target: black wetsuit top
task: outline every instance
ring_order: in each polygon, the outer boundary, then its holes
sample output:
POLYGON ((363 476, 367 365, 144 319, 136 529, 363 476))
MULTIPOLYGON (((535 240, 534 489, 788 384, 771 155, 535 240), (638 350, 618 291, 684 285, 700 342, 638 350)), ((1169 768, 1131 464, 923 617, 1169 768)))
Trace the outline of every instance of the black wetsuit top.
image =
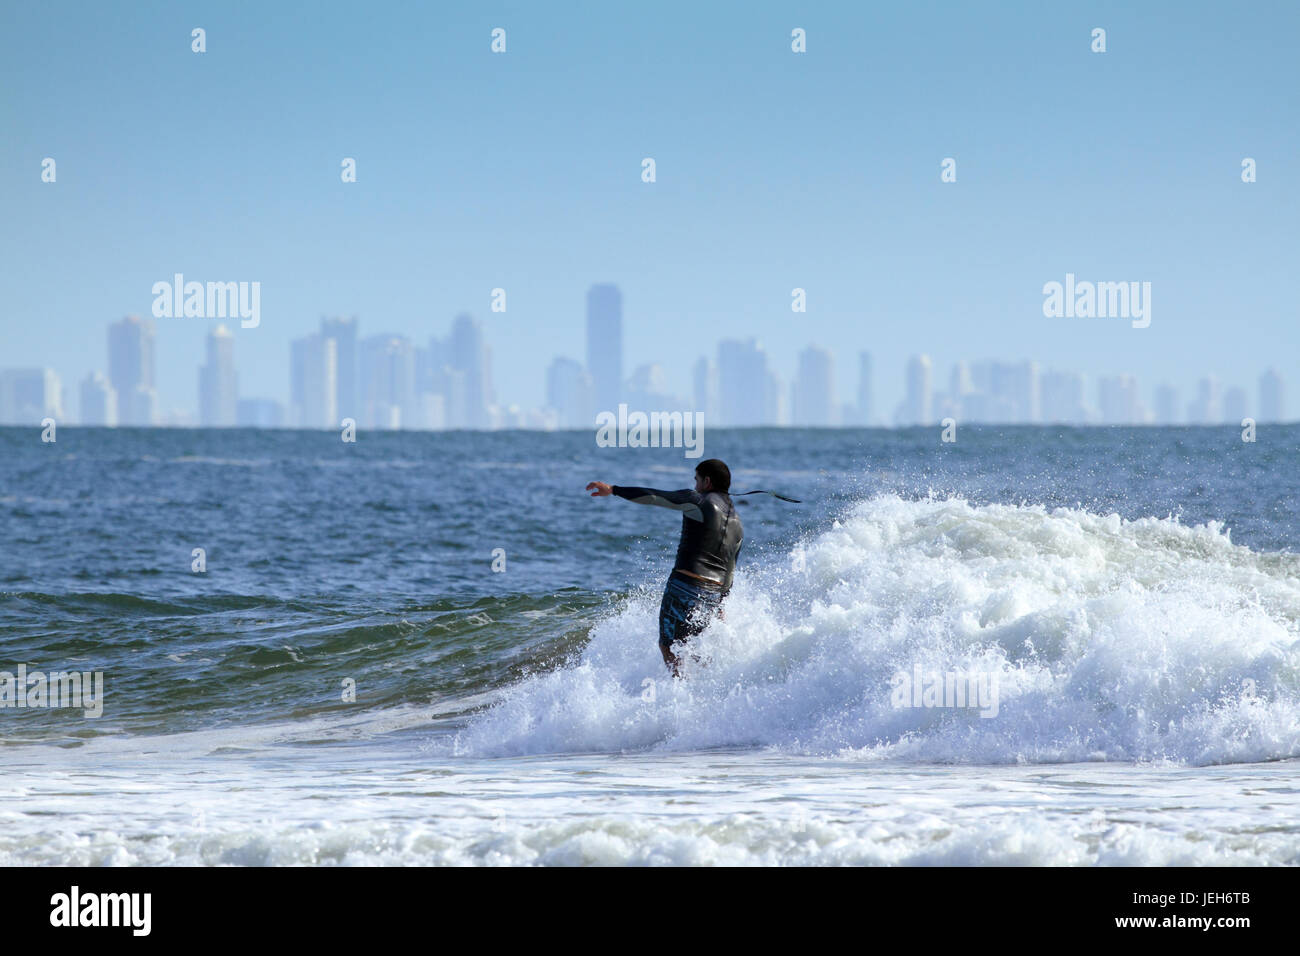
MULTIPOLYGON (((728 494, 720 492, 699 493, 691 489, 665 491, 647 488, 612 486, 612 493, 632 502, 663 507, 683 513, 682 528, 675 568, 711 581, 725 596, 731 588, 735 565, 743 539, 743 526, 728 494)), ((690 583, 701 584, 693 578, 686 578, 690 583)))

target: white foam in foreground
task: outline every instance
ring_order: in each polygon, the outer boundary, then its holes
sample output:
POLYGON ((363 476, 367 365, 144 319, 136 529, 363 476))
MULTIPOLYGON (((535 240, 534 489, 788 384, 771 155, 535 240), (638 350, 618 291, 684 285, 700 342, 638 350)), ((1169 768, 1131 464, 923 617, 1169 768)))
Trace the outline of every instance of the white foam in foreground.
POLYGON ((667 678, 654 640, 659 590, 650 588, 597 627, 580 658, 570 666, 523 680, 457 737, 455 753, 476 756, 655 749, 673 751, 755 745, 808 754, 843 754, 930 762, 1021 763, 1166 760, 1192 765, 1273 760, 1300 755, 1300 558, 1237 547, 1218 525, 1187 527, 1167 518, 1127 521, 1077 510, 995 505, 974 507, 959 499, 911 501, 889 496, 863 502, 830 529, 778 562, 743 569, 727 606, 727 616, 695 640, 704 661, 682 682, 667 678), (997 716, 981 717, 977 709, 894 707, 894 677, 919 666, 923 673, 997 674, 997 716))
POLYGON ((101 759, 66 750, 0 775, 0 865, 1124 865, 1295 865, 1300 862, 1300 797, 1293 763, 1201 768, 1092 763, 1041 767, 964 767, 797 757, 772 752, 643 754, 449 760, 433 767, 412 763, 409 747, 386 750, 305 750, 252 759, 234 754, 162 763, 152 754, 101 759))

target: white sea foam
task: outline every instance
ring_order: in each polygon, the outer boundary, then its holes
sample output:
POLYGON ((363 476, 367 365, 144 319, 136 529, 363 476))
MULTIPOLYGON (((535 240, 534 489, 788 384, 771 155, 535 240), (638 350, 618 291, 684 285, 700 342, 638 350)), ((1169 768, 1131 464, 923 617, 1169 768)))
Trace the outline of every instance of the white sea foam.
POLYGON ((288 752, 266 764, 232 752, 178 763, 145 753, 92 763, 73 751, 0 776, 0 865, 1125 865, 1296 865, 1300 860, 1296 821, 1300 802, 1292 763, 1196 768, 1093 763, 1037 767, 964 767, 797 757, 771 752, 652 753, 451 760, 427 767, 412 763, 408 749, 288 752))
POLYGON ((741 570, 726 615, 693 641, 702 659, 682 682, 667 678, 656 645, 657 590, 649 587, 598 625, 578 661, 511 686, 455 739, 456 754, 478 756, 633 750, 695 750, 733 746, 774 747, 786 752, 930 762, 1043 763, 1101 760, 1164 761, 1195 765, 1262 761, 1300 756, 1300 556, 1258 553, 1232 544, 1228 532, 1216 524, 1189 528, 1172 519, 1124 520, 1077 510, 879 497, 861 503, 828 530, 787 554, 741 570), (927 672, 997 672, 998 716, 985 720, 975 710, 895 707, 891 701, 893 675, 919 666, 927 672))

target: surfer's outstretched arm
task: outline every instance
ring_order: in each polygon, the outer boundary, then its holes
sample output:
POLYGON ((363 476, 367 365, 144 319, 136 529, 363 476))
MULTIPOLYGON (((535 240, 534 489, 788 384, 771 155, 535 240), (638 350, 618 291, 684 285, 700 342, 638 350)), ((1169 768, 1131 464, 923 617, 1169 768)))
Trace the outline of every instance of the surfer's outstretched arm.
MULTIPOLYGON (((691 488, 671 491, 640 487, 622 486, 608 486, 610 494, 640 504, 656 506, 683 513, 685 517, 698 521, 703 519, 700 503, 704 496, 691 488)), ((592 483, 588 488, 604 483, 592 483)))

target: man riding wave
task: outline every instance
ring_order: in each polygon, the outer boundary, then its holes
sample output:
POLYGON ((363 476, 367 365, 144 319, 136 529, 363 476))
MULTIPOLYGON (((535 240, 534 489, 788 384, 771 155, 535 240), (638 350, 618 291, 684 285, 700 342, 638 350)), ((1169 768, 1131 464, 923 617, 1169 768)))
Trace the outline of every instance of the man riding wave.
POLYGON ((728 466, 718 458, 701 461, 695 468, 695 489, 667 491, 641 487, 617 486, 595 481, 585 487, 595 497, 614 495, 636 503, 668 508, 682 513, 682 529, 674 567, 665 587, 659 618, 659 643, 664 660, 674 676, 679 676, 680 657, 672 647, 703 631, 714 615, 721 615, 721 605, 731 588, 736 562, 743 540, 743 528, 729 494, 731 478, 728 466))

